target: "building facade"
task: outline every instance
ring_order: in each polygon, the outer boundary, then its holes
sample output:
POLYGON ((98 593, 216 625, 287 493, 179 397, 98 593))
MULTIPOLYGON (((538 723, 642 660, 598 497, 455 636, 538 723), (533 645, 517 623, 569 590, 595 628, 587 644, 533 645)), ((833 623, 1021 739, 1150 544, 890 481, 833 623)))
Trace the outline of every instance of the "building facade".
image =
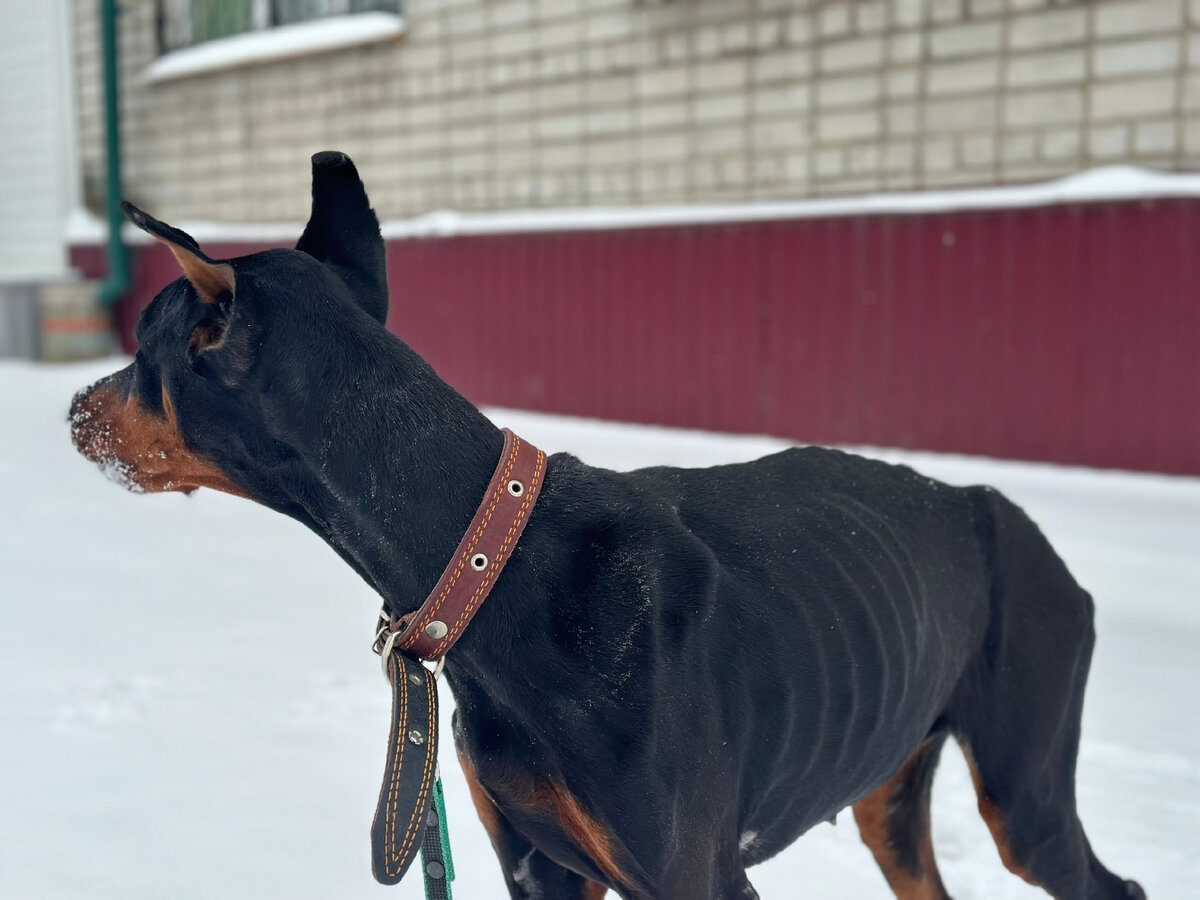
MULTIPOLYGON (((1121 162, 1174 172, 1200 163, 1200 0, 517 0, 417 0, 359 5, 378 18, 390 7, 399 27, 317 50, 302 40, 266 59, 251 46, 190 67, 162 63, 194 52, 176 23, 180 0, 124 0, 120 22, 126 182, 129 197, 168 218, 245 222, 300 221, 309 152, 338 147, 352 154, 369 181, 380 216, 394 219, 443 208, 470 210, 755 200, 1036 180, 1121 162)), ((97 0, 75 2, 80 144, 86 198, 94 208, 103 188, 97 0)), ((270 38, 267 4, 240 0, 258 41, 270 38)), ((309 1, 308 16, 351 6, 309 1)))
MULTIPOLYGON (((787 0, 441 0, 236 0, 123 0, 121 22, 125 196, 157 216, 190 229, 215 259, 294 242, 309 209, 309 154, 342 148, 359 164, 387 237, 392 327, 474 402, 625 420, 782 435, 805 442, 894 446, 1200 475, 1200 325, 1195 286, 1200 277, 1200 177, 1183 174, 1200 160, 1200 0, 787 0), (1136 165, 1038 185, 1082 169, 1136 165)), ((103 165, 95 0, 75 3, 84 195, 99 209, 103 165)), ((138 310, 179 271, 168 251, 148 241, 134 246, 133 284, 116 313, 129 351, 138 310)), ((99 229, 72 249, 74 266, 94 279, 108 270, 99 229)))

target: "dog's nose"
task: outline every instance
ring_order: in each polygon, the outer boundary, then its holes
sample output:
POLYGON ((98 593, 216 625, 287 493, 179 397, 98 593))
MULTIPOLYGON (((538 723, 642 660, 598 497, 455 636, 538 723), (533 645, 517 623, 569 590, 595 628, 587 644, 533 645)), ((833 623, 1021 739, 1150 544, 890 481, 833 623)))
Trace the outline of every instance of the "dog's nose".
POLYGON ((94 438, 99 422, 94 395, 101 383, 101 381, 77 391, 72 401, 68 418, 72 442, 77 450, 88 458, 92 457, 95 444, 94 438))
POLYGON ((102 411, 105 407, 113 405, 113 401, 122 399, 128 394, 124 387, 132 375, 132 365, 99 380, 93 384, 79 390, 72 399, 68 417, 72 441, 77 450, 90 459, 95 457, 98 445, 97 438, 107 427, 102 411))
POLYGON ((72 400, 68 416, 68 422, 73 425, 85 417, 84 411, 87 407, 88 401, 92 393, 95 389, 96 385, 90 385, 77 391, 72 400))

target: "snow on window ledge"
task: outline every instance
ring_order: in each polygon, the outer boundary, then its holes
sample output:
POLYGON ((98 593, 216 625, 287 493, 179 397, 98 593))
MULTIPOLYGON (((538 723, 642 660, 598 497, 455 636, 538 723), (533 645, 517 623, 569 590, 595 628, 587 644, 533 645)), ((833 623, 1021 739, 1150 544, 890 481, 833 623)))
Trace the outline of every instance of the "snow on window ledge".
POLYGON ((163 82, 198 74, 299 56, 303 56, 393 39, 404 33, 404 19, 400 16, 382 11, 330 17, 231 36, 172 51, 160 57, 148 66, 144 74, 146 82, 163 82))

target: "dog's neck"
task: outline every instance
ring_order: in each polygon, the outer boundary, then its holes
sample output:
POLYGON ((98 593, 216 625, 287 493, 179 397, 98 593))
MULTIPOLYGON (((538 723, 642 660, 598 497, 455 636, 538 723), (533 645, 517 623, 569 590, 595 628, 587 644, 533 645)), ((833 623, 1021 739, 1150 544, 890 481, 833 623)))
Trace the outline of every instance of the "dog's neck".
POLYGON ((296 497, 307 523, 382 595, 389 610, 399 615, 417 608, 433 588, 475 514, 502 452, 503 434, 465 398, 441 380, 427 363, 399 340, 391 339, 370 358, 371 373, 343 375, 344 391, 331 390, 321 398, 322 432, 309 436, 301 453, 308 463, 307 488, 296 497))

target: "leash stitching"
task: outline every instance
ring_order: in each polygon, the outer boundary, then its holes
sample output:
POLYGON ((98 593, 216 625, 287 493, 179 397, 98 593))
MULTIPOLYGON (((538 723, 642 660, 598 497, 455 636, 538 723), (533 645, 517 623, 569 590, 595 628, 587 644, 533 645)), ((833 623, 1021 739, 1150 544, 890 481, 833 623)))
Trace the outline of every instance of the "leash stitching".
MULTIPOLYGON (((394 741, 393 766, 389 785, 388 806, 385 815, 385 843, 389 846, 394 845, 394 813, 398 798, 398 788, 399 776, 402 770, 405 740, 403 735, 399 734, 401 728, 393 728, 392 737, 394 741)), ((394 677, 400 686, 399 699, 400 714, 396 721, 402 723, 407 721, 408 694, 407 681, 407 673, 402 671, 402 665, 399 659, 393 654, 394 677)), ((385 870, 389 875, 393 874, 385 859, 385 870)))
POLYGON ((421 789, 417 799, 403 843, 398 853, 393 854, 393 861, 402 860, 420 832, 416 827, 418 816, 424 804, 425 798, 432 784, 432 763, 435 756, 434 745, 435 709, 434 694, 437 685, 428 683, 433 676, 426 673, 427 685, 430 690, 430 701, 428 705, 428 719, 425 762, 423 770, 421 789))

